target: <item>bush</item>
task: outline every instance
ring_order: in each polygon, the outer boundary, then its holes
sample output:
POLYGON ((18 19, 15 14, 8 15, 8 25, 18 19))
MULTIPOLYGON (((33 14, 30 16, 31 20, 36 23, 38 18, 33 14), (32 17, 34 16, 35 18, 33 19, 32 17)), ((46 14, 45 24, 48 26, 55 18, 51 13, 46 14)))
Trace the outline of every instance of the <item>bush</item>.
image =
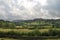
POLYGON ((48 32, 44 32, 40 34, 42 35, 40 36, 49 36, 48 32))
POLYGON ((30 32, 26 35, 31 36, 40 36, 41 33, 37 30, 34 30, 30 32))

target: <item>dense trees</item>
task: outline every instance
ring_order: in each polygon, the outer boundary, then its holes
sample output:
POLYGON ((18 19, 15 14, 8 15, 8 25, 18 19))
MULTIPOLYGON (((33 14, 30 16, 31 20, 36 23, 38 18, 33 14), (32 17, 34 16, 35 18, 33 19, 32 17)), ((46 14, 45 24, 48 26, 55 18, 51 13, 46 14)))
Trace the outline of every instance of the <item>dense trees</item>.
POLYGON ((37 19, 39 20, 35 20, 31 21, 33 20, 28 20, 20 22, 12 22, 8 21, 0 20, 0 27, 7 28, 14 28, 16 26, 22 26, 22 28, 23 28, 27 29, 25 28, 32 29, 38 29, 51 28, 60 28, 60 21, 58 20, 49 20, 45 19, 47 20, 43 20, 37 19))
MULTIPOLYGON (((36 19, 32 20, 27 20, 16 22, 13 21, 13 22, 8 21, 0 20, 0 27, 5 28, 13 28, 17 26, 23 26, 22 27, 23 28, 27 29, 25 28, 30 29, 45 29, 50 28, 48 29, 53 28, 60 28, 60 20, 55 20, 49 19, 51 20, 47 19, 36 19)), ((19 27, 19 28, 20 28, 20 27, 19 27)))
POLYGON ((0 20, 0 28, 15 28, 15 24, 13 22, 5 21, 0 20))
POLYGON ((50 28, 48 29, 53 28, 60 28, 60 20, 58 19, 54 20, 56 19, 36 19, 32 20, 25 20, 21 22, 22 21, 16 22, 14 22, 16 26, 22 26, 22 28, 24 28, 27 29, 25 28, 30 29, 45 29, 50 28))

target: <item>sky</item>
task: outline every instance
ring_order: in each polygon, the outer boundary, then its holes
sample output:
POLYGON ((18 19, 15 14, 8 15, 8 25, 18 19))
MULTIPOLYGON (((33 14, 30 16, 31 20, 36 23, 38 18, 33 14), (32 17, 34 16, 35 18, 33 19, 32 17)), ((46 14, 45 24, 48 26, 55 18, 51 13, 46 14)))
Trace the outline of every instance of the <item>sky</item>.
POLYGON ((60 19, 60 0, 0 0, 0 19, 9 20, 26 20, 38 18, 51 19, 60 19))

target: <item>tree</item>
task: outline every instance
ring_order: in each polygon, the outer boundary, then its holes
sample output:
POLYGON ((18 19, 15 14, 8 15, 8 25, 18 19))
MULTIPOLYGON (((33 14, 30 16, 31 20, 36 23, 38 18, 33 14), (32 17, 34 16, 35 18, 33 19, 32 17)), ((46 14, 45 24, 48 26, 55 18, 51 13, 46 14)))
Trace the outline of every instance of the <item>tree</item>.
POLYGON ((15 28, 15 24, 12 23, 8 23, 8 28, 15 28))

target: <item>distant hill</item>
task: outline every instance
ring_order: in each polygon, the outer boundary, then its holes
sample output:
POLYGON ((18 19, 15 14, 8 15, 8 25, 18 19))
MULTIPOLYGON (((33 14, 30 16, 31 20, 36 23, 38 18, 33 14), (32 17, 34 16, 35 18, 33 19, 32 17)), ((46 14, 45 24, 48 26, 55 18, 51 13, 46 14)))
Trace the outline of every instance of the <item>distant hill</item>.
POLYGON ((13 22, 26 22, 24 21, 28 22, 37 21, 60 21, 60 19, 48 19, 36 18, 38 19, 28 20, 13 20, 13 22))

